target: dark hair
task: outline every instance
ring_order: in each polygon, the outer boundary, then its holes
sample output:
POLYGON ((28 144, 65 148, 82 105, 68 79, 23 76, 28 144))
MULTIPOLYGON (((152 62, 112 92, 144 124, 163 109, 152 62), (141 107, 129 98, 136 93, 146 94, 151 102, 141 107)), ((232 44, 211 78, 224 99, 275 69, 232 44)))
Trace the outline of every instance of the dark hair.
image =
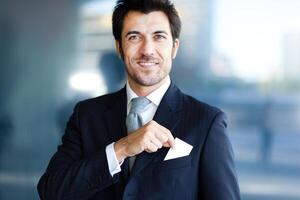
POLYGON ((177 12, 173 4, 168 0, 118 0, 114 9, 112 17, 112 25, 113 33, 115 40, 121 42, 121 35, 125 16, 127 15, 129 11, 137 11, 142 13, 147 14, 154 11, 162 11, 168 18, 170 26, 172 36, 173 40, 178 39, 180 34, 181 28, 181 21, 177 12))

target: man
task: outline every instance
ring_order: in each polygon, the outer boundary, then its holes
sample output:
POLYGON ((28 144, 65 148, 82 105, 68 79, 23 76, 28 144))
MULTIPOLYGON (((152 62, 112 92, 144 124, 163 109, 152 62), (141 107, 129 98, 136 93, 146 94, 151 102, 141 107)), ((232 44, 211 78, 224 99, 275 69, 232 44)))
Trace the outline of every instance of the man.
POLYGON ((226 120, 223 112, 182 93, 170 80, 169 74, 171 69, 172 61, 175 57, 179 46, 179 37, 181 22, 173 5, 167 0, 118 0, 113 15, 113 31, 117 51, 124 62, 128 77, 126 86, 117 92, 78 103, 69 121, 60 146, 50 162, 46 172, 42 177, 38 185, 39 194, 42 199, 138 199, 164 200, 173 199, 233 200, 240 199, 238 185, 235 173, 232 149, 225 132, 226 126, 226 120), (165 160, 168 151, 182 151, 175 139, 176 137, 194 147, 186 156, 165 160))

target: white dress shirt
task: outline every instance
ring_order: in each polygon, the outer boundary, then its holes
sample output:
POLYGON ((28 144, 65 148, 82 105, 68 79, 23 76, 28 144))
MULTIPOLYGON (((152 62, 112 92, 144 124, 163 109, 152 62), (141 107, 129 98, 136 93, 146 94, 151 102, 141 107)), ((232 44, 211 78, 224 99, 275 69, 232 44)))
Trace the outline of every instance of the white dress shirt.
MULTIPOLYGON (((169 75, 166 82, 157 89, 146 96, 147 99, 151 101, 151 103, 146 106, 145 110, 141 113, 142 123, 143 125, 147 123, 152 120, 161 101, 163 97, 170 85, 171 83, 169 75)), ((108 163, 108 165, 111 176, 121 171, 121 164, 124 162, 120 163, 118 162, 114 149, 114 142, 106 146, 106 152, 108 163)), ((131 100, 139 96, 131 89, 127 81, 126 87, 127 97, 127 114, 128 114, 131 107, 131 100)))

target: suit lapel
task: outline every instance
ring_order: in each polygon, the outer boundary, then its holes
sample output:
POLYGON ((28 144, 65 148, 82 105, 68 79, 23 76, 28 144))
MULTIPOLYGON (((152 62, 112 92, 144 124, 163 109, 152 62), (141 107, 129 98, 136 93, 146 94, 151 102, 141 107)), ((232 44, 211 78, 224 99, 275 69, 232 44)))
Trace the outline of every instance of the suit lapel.
MULTIPOLYGON (((115 94, 109 103, 107 110, 105 114, 105 118, 108 130, 109 142, 115 142, 119 140, 121 138, 127 136, 127 132, 125 122, 127 111, 127 102, 126 89, 124 86, 124 88, 115 94)), ((127 160, 125 160, 121 167, 122 171, 121 175, 124 183, 127 181, 129 174, 129 164, 127 160)))
MULTIPOLYGON (((171 84, 169 88, 163 98, 155 114, 154 119, 156 122, 170 130, 174 137, 174 139, 177 135, 173 133, 174 130, 179 122, 180 118, 180 113, 182 109, 182 94, 174 84, 171 84)), ((164 155, 167 149, 163 148, 161 149, 155 153, 150 153, 144 152, 138 155, 135 161, 135 163, 132 170, 132 176, 133 176, 138 173, 150 163, 150 161, 154 159, 155 157, 164 155)))
POLYGON ((111 142, 114 141, 114 142, 127 135, 125 123, 126 116, 127 102, 126 94, 126 90, 124 87, 123 89, 116 93, 112 99, 110 101, 105 114, 105 118, 107 126, 109 132, 108 134, 111 142))

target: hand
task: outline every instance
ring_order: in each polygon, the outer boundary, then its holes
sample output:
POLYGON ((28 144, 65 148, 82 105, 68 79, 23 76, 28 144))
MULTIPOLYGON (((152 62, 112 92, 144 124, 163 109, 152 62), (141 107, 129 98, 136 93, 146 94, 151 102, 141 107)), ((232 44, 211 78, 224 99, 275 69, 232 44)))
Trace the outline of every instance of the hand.
POLYGON ((127 136, 121 139, 114 144, 114 149, 116 153, 116 156, 119 162, 122 162, 125 158, 134 156, 139 154, 145 151, 149 153, 155 152, 159 149, 163 147, 170 147, 174 148, 175 146, 174 138, 169 130, 156 122, 152 120, 137 130, 131 133, 127 136))

